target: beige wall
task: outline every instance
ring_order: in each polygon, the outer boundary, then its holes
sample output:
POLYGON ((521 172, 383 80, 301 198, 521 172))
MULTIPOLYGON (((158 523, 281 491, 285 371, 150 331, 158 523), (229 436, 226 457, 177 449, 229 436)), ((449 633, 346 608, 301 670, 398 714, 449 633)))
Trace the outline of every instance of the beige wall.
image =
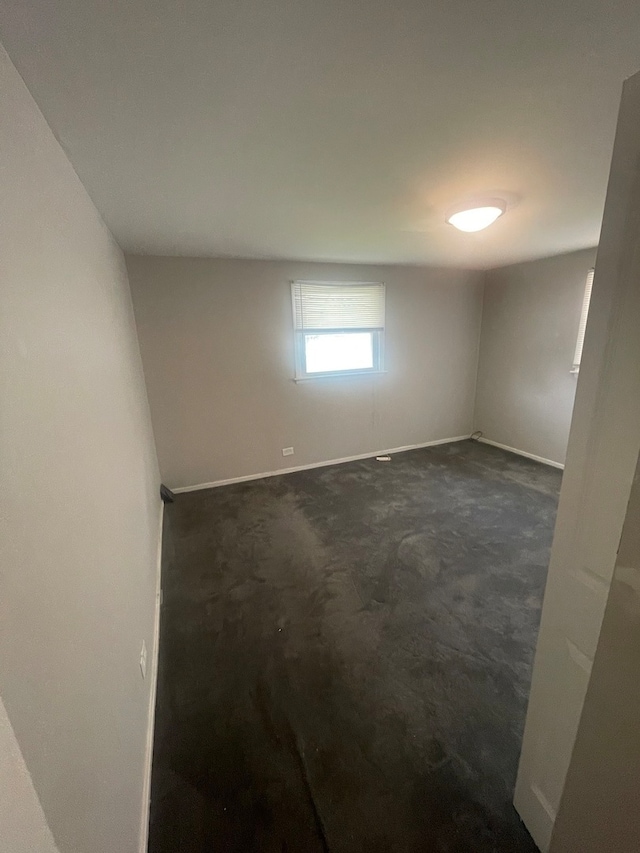
POLYGON ((437 269, 146 257, 127 257, 127 261, 162 475, 170 487, 183 487, 469 434, 472 424, 482 289, 479 274, 437 269), (295 384, 290 284, 291 279, 384 281, 387 286, 386 375, 314 380, 295 384), (281 450, 293 445, 296 455, 283 458, 281 450))
POLYGON ((551 846, 552 853, 601 853, 608 850, 617 853, 636 853, 640 848, 640 811, 637 804, 640 786, 640 465, 635 477, 622 534, 619 551, 583 711, 551 846))
MULTIPOLYGON (((140 678, 139 655, 143 637, 152 656, 159 524, 158 473, 124 259, 4 51, 0 48, 1 121, 0 125, 0 375, 1 388, 0 431, 0 694, 60 853, 132 853, 139 850, 151 681, 140 678)), ((2 766, 22 786, 20 759, 2 766)), ((6 840, 13 827, 0 826, 0 848, 10 853, 6 840)), ((8 728, 0 730, 0 747, 10 749, 12 736, 8 728)))
POLYGON ((576 388, 576 377, 571 371, 587 273, 594 266, 596 250, 592 249, 493 270, 486 274, 475 417, 475 428, 483 431, 485 438, 557 463, 564 463, 576 388))

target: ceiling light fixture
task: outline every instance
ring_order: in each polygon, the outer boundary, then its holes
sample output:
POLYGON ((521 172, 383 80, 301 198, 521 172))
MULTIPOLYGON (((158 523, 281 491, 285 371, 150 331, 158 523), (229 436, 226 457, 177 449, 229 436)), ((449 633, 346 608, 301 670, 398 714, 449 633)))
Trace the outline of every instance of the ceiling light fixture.
POLYGON ((492 198, 469 202, 457 206, 449 212, 445 221, 459 230, 466 232, 474 232, 479 231, 487 227, 497 220, 506 210, 506 204, 502 199, 492 198))

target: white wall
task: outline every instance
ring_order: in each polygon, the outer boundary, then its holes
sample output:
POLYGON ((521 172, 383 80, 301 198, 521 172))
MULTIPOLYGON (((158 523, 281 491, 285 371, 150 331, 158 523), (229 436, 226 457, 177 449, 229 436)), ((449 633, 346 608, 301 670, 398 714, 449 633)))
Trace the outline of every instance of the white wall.
POLYGON ((58 853, 57 849, 36 793, 30 776, 2 701, 0 699, 0 833, 3 853, 58 853))
MULTIPOLYGON (((160 512, 158 473, 124 259, 4 51, 0 47, 0 175, 0 399, 0 694, 60 853, 132 853, 140 848, 150 687, 139 671, 140 644, 144 637, 152 657, 160 512)), ((3 766, 2 784, 24 785, 24 776, 8 727, 0 733, 2 749, 14 750, 11 762, 3 766)), ((1 811, 0 845, 5 853, 17 853, 21 848, 7 845, 13 829, 1 811)), ((43 833, 43 850, 50 846, 43 833)))
POLYGON ((583 711, 559 812, 554 829, 551 847, 552 853, 600 853, 605 850, 620 853, 636 853, 640 848, 640 811, 637 806, 640 787, 640 617, 640 464, 636 474, 626 514, 619 551, 583 711))
POLYGON ((482 290, 480 274, 440 269, 149 257, 127 257, 128 266, 162 476, 171 487, 183 487, 469 434, 472 428, 482 290), (295 383, 290 283, 292 279, 385 281, 387 288, 386 375, 325 379, 295 383), (282 458, 281 449, 293 445, 295 456, 282 458))
POLYGON ((475 429, 482 430, 486 439, 562 464, 565 459, 577 380, 571 371, 587 273, 594 266, 596 250, 592 249, 489 271, 486 275, 475 416, 475 429))
MULTIPOLYGON (((548 574, 515 797, 516 806, 541 850, 548 849, 568 770, 591 673, 640 447, 640 202, 640 73, 625 83, 597 258, 592 298, 548 574)), ((579 844, 569 849, 582 850, 579 844)))

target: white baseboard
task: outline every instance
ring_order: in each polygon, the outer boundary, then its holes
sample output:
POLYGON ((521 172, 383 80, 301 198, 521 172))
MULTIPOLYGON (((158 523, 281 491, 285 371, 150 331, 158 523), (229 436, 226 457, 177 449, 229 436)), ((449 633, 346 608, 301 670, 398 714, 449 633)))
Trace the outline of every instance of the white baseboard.
POLYGON ((564 470, 564 464, 506 445, 494 441, 483 437, 479 437, 478 441, 530 459, 556 468, 564 470))
POLYGON ((155 606, 152 647, 149 673, 150 681, 146 748, 140 838, 140 853, 147 853, 148 845, 152 764, 153 756, 155 715, 158 669, 161 592, 162 542, 163 538, 164 505, 161 501, 158 537, 155 606))
POLYGON ((354 461, 373 458, 385 454, 392 454, 444 444, 466 440, 471 436, 467 435, 452 437, 416 444, 375 451, 357 455, 333 459, 325 461, 243 476, 183 487, 172 488, 173 493, 183 493, 261 479, 274 476, 323 467, 354 461))

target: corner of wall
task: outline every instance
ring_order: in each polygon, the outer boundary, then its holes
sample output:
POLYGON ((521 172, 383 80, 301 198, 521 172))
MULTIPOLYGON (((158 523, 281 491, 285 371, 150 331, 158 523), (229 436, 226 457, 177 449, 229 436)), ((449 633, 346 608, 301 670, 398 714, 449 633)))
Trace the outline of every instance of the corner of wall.
POLYGON ((472 433, 478 429, 478 380, 480 368, 481 345, 482 339, 485 301, 487 281, 489 273, 488 269, 479 271, 479 278, 481 286, 481 301, 482 301, 479 320, 478 336, 476 360, 476 371, 475 384, 474 403, 472 421, 472 433))

